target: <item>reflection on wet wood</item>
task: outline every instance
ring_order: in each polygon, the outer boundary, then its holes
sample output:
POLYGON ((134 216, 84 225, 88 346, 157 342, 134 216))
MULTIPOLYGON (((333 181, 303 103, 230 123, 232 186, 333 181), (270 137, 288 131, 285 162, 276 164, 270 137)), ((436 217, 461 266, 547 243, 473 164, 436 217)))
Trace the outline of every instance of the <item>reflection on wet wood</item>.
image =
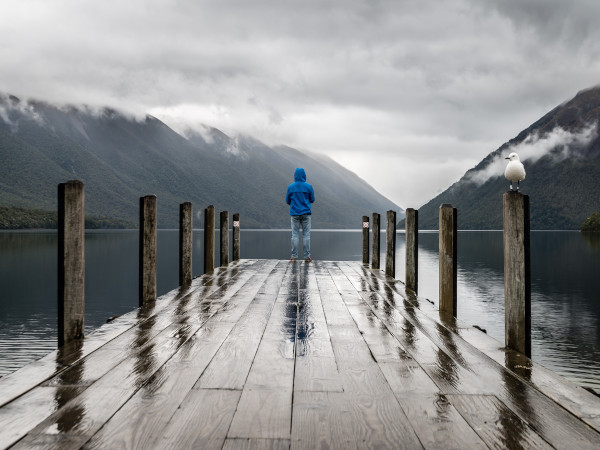
MULTIPOLYGON (((548 449, 553 448, 537 434, 521 419, 495 396, 479 395, 451 395, 447 397, 490 448, 505 448, 548 449)), ((571 448, 582 448, 575 445, 571 448)), ((565 443, 565 448, 570 446, 565 443)))
POLYGON ((215 448, 238 449, 339 448, 598 448, 600 444, 600 400, 480 332, 440 313, 392 278, 356 262, 297 262, 242 259, 195 279, 192 283, 106 325, 80 342, 71 344, 0 380, 0 448, 215 448))

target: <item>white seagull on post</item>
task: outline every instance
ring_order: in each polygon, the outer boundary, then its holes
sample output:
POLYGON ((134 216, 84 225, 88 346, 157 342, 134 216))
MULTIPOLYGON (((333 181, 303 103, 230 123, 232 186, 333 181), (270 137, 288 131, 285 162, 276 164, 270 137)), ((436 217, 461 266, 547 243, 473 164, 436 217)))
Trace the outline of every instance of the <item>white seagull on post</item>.
POLYGON ((525 179, 526 174, 525 169, 518 156, 517 153, 511 152, 507 158, 504 158, 509 160, 505 170, 505 178, 511 182, 510 187, 511 192, 513 189, 512 183, 517 181, 517 192, 519 189, 519 182, 525 179))

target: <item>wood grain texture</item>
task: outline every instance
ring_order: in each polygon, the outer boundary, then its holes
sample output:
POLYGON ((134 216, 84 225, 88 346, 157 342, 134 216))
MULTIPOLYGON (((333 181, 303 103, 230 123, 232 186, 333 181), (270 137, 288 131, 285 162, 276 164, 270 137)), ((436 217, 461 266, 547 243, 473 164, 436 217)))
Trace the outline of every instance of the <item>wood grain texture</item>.
POLYGON ((396 212, 392 210, 387 211, 386 218, 386 259, 385 274, 391 277, 395 277, 395 267, 396 231, 396 212))
POLYGON ((418 291, 418 210, 411 208, 406 209, 405 225, 406 247, 405 263, 406 271, 406 287, 416 292, 418 291))
POLYGON ((417 436, 408 424, 404 414, 393 396, 381 397, 373 397, 369 395, 353 395, 346 393, 324 392, 299 392, 294 399, 294 411, 291 448, 313 449, 322 448, 422 448, 417 436))
POLYGON ((232 423, 228 433, 228 437, 235 438, 285 439, 290 439, 292 405, 292 390, 281 389, 273 390, 260 389, 256 390, 244 389, 232 423))
POLYGON ((449 399, 465 419, 490 448, 498 448, 549 449, 553 447, 539 436, 523 421, 494 396, 476 395, 450 395, 449 399))
POLYGON ((440 310, 451 314, 456 317, 457 313, 457 210, 448 204, 441 204, 439 211, 439 300, 440 310))
POLYGON ((85 297, 85 205, 84 182, 74 180, 58 185, 58 278, 57 282, 58 288, 57 306, 58 312, 58 345, 62 347, 65 343, 84 338, 85 297))
POLYGON ((505 342, 506 346, 531 357, 531 291, 530 256, 529 197, 516 191, 508 191, 503 196, 503 234, 505 306, 505 342))
POLYGON ((182 286, 187 286, 191 284, 193 278, 192 263, 193 231, 193 217, 192 204, 188 202, 180 204, 179 229, 179 284, 182 286))
POLYGON ((357 448, 535 448, 599 448, 600 401, 514 351, 504 351, 489 337, 438 311, 398 281, 357 262, 316 262, 296 265, 287 261, 241 260, 193 280, 191 284, 105 326, 77 345, 70 344, 18 373, 32 379, 26 381, 13 375, 0 379, 0 393, 5 405, 0 407, 0 449, 16 444, 16 448, 357 448))
POLYGON ((139 247, 139 305, 142 306, 148 303, 156 301, 157 295, 156 274, 157 256, 157 198, 153 194, 140 198, 140 216, 139 247))
POLYGON ((380 269, 381 261, 381 236, 380 213, 372 213, 372 240, 371 265, 372 269, 380 269))
POLYGON ((242 391, 226 390, 211 390, 201 389, 191 391, 171 418, 164 430, 160 439, 157 443, 157 448, 170 449, 194 448, 203 449, 218 449, 222 448, 242 391))
POLYGON ((289 450, 290 446, 290 440, 274 439, 248 439, 232 438, 226 440, 222 450, 289 450))

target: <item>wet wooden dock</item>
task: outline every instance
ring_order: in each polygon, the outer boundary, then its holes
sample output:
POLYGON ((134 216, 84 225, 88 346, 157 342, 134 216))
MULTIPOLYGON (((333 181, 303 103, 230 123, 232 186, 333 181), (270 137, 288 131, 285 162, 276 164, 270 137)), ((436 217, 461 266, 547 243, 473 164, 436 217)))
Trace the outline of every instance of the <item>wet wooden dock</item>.
POLYGON ((501 344, 476 329, 440 315, 430 303, 406 292, 402 283, 354 262, 296 262, 265 260, 243 260, 195 279, 189 289, 174 291, 158 300, 156 304, 120 317, 89 336, 80 344, 71 344, 0 380, 0 448, 208 448, 242 449, 317 448, 600 448, 600 399, 513 351, 505 351, 501 344))

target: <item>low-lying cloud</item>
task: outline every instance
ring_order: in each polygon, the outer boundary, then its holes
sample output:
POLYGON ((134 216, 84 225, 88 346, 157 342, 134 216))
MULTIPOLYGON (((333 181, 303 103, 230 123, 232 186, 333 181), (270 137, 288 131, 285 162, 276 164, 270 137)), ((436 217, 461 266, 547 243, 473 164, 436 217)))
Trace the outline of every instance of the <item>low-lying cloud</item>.
POLYGON ((558 126, 551 131, 542 135, 537 132, 531 133, 522 142, 510 146, 500 154, 496 155, 489 164, 480 170, 469 172, 464 180, 480 186, 492 178, 503 175, 506 164, 505 158, 512 152, 516 153, 527 168, 527 162, 534 163, 544 156, 550 157, 553 163, 558 163, 570 157, 577 157, 579 151, 587 147, 598 134, 598 124, 594 122, 587 125, 577 132, 572 132, 558 126))

